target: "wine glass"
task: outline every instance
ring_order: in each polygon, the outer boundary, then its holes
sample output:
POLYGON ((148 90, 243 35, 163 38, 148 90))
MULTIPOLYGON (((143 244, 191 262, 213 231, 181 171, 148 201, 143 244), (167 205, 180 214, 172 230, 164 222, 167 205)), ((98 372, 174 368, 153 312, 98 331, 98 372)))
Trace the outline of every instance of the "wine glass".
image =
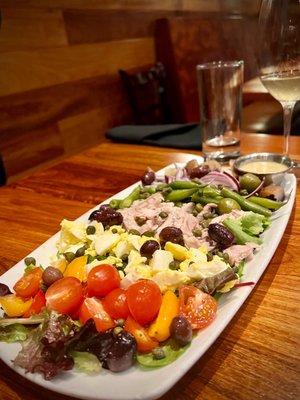
POLYGON ((283 108, 284 120, 284 153, 288 156, 289 148, 289 140, 292 114, 295 103, 300 99, 300 0, 262 0, 259 18, 259 44, 258 59, 260 70, 260 77, 263 84, 272 96, 281 103, 283 108))

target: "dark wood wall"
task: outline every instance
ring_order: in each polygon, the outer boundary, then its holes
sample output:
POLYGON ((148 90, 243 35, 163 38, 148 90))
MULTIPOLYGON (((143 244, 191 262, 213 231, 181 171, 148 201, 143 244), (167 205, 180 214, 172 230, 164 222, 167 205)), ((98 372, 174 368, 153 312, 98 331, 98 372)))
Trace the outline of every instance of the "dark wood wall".
POLYGON ((0 0, 0 7, 2 15, 2 25, 0 31, 0 151, 3 156, 8 175, 15 178, 34 167, 41 164, 74 152, 103 140, 104 133, 108 128, 125 123, 130 123, 132 118, 128 103, 117 73, 118 69, 126 69, 143 68, 155 62, 155 56, 153 32, 155 19, 166 17, 202 13, 211 15, 215 13, 232 14, 257 15, 260 0, 65 0, 0 0))

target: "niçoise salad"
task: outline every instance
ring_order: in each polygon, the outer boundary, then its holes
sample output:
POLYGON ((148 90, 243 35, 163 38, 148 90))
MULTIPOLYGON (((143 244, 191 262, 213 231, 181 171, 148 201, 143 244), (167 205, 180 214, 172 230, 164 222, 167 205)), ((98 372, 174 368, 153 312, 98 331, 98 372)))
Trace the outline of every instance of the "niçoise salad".
POLYGON ((175 165, 160 176, 148 168, 139 184, 126 198, 113 200, 93 211, 86 222, 62 220, 56 255, 52 254, 50 266, 41 265, 32 257, 26 257, 23 276, 11 288, 0 283, 0 304, 3 312, 0 321, 0 341, 21 342, 23 346, 13 363, 29 372, 43 374, 45 379, 51 379, 62 371, 74 368, 87 373, 98 373, 102 367, 114 372, 124 371, 134 364, 151 369, 169 364, 184 352, 199 330, 204 329, 216 318, 218 299, 222 294, 255 282, 242 282, 244 265, 259 248, 262 242, 260 235, 270 224, 270 215, 284 204, 284 192, 280 186, 266 185, 259 177, 248 173, 238 179, 229 171, 222 168, 218 163, 210 161, 200 164, 192 159, 184 167, 175 165))

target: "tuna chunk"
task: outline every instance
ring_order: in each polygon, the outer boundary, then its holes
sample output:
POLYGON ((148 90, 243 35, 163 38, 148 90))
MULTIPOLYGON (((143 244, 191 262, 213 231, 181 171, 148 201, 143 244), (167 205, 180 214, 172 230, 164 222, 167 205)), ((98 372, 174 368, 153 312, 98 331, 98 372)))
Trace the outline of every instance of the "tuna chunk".
POLYGON ((211 220, 211 223, 222 223, 225 219, 229 218, 234 220, 239 218, 246 214, 247 212, 240 210, 234 210, 229 213, 221 215, 216 217, 211 220))
POLYGON ((245 259, 249 260, 252 258, 253 252, 258 246, 252 243, 248 243, 244 245, 234 245, 224 250, 224 253, 227 253, 229 257, 229 260, 231 264, 238 265, 241 261, 245 259))

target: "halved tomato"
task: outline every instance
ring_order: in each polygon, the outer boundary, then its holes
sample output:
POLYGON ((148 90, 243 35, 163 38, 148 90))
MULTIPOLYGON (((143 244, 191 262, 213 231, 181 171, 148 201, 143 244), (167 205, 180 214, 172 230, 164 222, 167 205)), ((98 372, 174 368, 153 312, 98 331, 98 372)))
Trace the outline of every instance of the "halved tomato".
POLYGON ((142 353, 146 353, 151 352, 154 348, 158 347, 159 343, 156 340, 151 338, 148 334, 146 329, 139 324, 130 316, 126 319, 126 321, 124 327, 125 330, 130 333, 135 337, 137 344, 138 351, 142 353))
POLYGON ((17 295, 23 298, 29 298, 35 296, 35 295, 38 291, 40 289, 40 285, 42 280, 42 276, 43 272, 41 268, 37 267, 17 281, 13 288, 17 295))
POLYGON ((45 295, 43 291, 41 290, 39 290, 35 296, 34 295, 33 301, 30 307, 23 315, 24 318, 27 318, 33 315, 40 313, 43 308, 45 307, 46 303, 45 295))
POLYGON ((187 318, 190 323, 191 323, 192 329, 201 329, 205 327, 211 323, 215 319, 217 310, 217 302, 213 297, 208 294, 203 292, 197 288, 193 286, 184 286, 179 289, 179 313, 187 318))
POLYGON ((127 302, 126 293, 127 292, 123 289, 119 288, 113 290, 108 294, 106 296, 102 301, 105 308, 111 317, 115 319, 125 319, 127 318, 129 314, 129 310, 127 302))
POLYGON ((45 294, 46 302, 48 308, 56 311, 62 314, 69 314, 74 312, 79 307, 83 300, 83 288, 81 282, 77 278, 73 277, 65 277, 58 280, 51 285, 47 290, 45 294))
POLYGON ((143 279, 136 282, 129 286, 126 293, 127 301, 130 312, 135 320, 141 325, 145 325, 149 323, 154 320, 158 313, 161 305, 162 299, 162 295, 158 285, 154 281, 143 279))
POLYGON ((95 323, 96 327, 99 332, 105 331, 115 326, 114 322, 104 308, 101 300, 94 297, 86 298, 83 302, 80 308, 79 313, 79 318, 82 324, 85 324, 89 319, 93 319, 95 323))

